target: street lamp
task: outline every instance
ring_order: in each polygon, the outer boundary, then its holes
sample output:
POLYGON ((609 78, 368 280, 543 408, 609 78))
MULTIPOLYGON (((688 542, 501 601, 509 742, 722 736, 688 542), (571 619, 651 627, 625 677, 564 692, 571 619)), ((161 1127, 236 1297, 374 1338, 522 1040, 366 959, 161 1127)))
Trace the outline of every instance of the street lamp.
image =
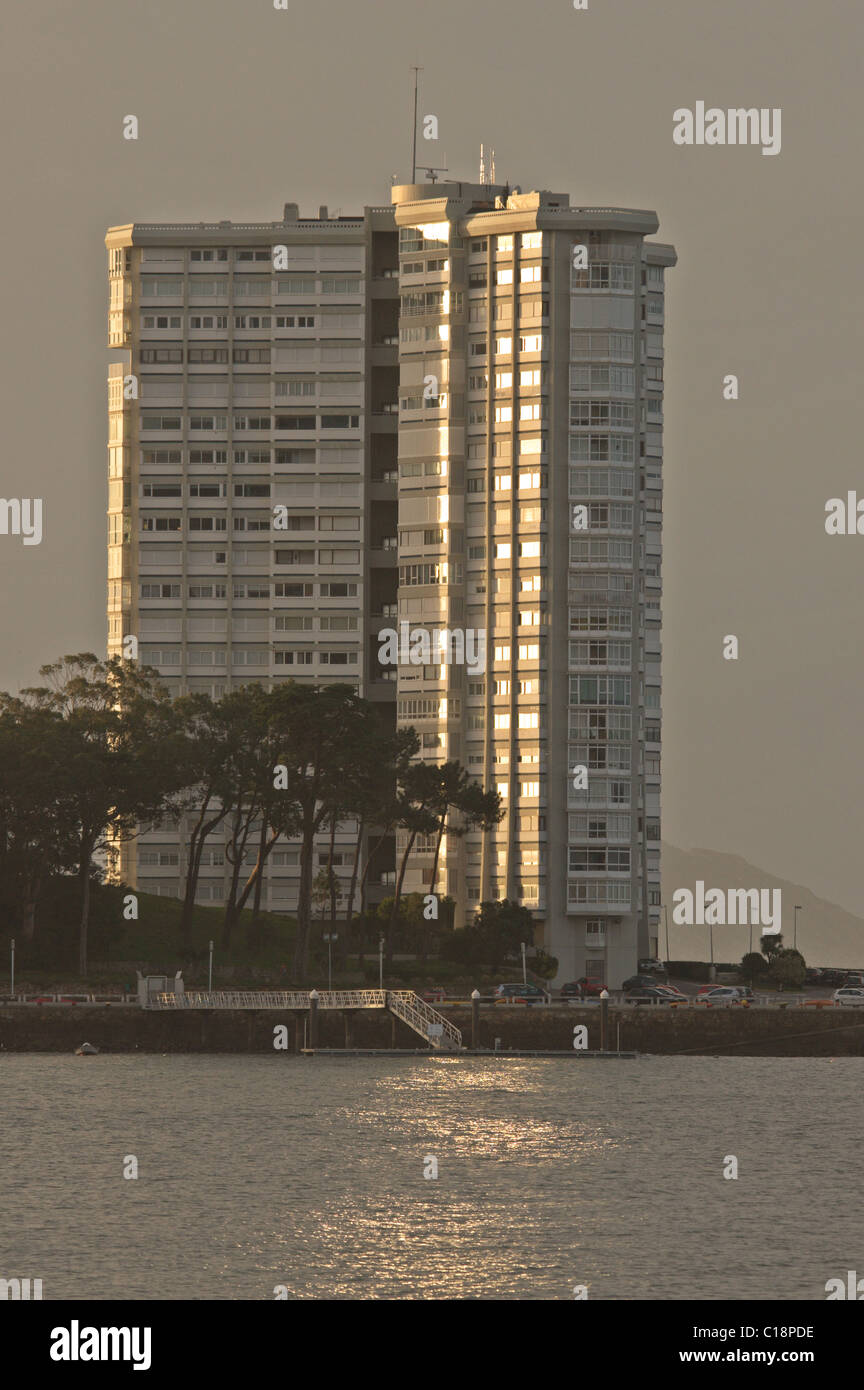
POLYGON ((383 935, 379 935, 379 989, 383 989, 383 959, 384 939, 383 935))
POLYGON ((667 966, 670 959, 669 935, 668 926, 668 907, 664 903, 663 908, 665 928, 666 946, 666 958, 667 966))
POLYGON ((332 991, 332 942, 338 940, 338 933, 326 933, 323 938, 328 944, 328 990, 332 991))
POLYGON ((523 978, 523 985, 527 983, 526 949, 526 943, 522 942, 521 945, 523 978))
POLYGON ((208 981, 208 992, 212 992, 213 957, 214 945, 213 940, 209 940, 209 958, 208 981))
POLYGON ((797 915, 800 910, 802 910, 801 905, 794 905, 794 911, 795 915, 794 919, 793 940, 793 949, 797 949, 797 915))

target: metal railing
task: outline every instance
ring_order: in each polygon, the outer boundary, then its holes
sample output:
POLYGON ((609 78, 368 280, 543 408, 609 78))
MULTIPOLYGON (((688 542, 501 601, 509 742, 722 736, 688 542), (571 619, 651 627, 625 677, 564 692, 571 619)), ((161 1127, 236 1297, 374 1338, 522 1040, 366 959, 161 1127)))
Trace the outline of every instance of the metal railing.
MULTIPOLYGON (((317 1007, 324 1010, 367 1009, 386 1009, 404 1022, 432 1046, 446 1050, 460 1050, 462 1046, 462 1032, 441 1014, 410 990, 367 989, 323 991, 317 993, 317 1007), (430 1025, 436 1029, 430 1033, 430 1025)), ((256 1009, 307 1010, 310 1006, 310 991, 241 991, 189 991, 183 994, 163 993, 152 996, 146 1007, 151 1009, 178 1010, 219 1009, 223 1010, 256 1009)))

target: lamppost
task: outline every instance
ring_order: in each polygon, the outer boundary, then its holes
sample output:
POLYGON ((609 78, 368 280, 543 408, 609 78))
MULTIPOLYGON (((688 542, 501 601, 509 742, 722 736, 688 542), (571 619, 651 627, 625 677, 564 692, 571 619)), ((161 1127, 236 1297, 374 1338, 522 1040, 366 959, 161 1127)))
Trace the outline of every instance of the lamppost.
POLYGON ((11 939, 11 984, 10 993, 14 998, 15 988, 15 940, 11 939))
POLYGON ((795 916, 794 918, 793 941, 793 949, 797 950, 797 916, 799 911, 802 910, 801 905, 794 905, 794 912, 795 916))
POLYGON ((213 940, 209 940, 209 957, 208 980, 208 992, 212 992, 213 959, 214 944, 213 940))
POLYGON ((324 938, 328 944, 328 990, 332 991, 332 942, 338 940, 338 933, 325 933, 324 938))
POLYGON ((666 946, 666 958, 667 966, 670 959, 669 935, 668 928, 668 907, 664 903, 663 908, 665 928, 666 946))
POLYGON ((521 945, 523 979, 523 985, 527 983, 526 947, 526 943, 522 942, 521 945))
POLYGON ((384 939, 383 935, 379 935, 379 989, 383 989, 383 959, 384 939))

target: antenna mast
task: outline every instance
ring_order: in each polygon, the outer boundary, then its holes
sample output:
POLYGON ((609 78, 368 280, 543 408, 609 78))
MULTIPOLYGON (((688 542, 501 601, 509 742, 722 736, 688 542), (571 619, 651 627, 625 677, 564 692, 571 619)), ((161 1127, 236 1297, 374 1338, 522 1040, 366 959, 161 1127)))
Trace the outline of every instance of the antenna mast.
POLYGON ((423 69, 415 65, 412 69, 415 75, 414 83, 413 121, 412 140, 412 184, 416 182, 416 146, 417 124, 419 72, 423 69))

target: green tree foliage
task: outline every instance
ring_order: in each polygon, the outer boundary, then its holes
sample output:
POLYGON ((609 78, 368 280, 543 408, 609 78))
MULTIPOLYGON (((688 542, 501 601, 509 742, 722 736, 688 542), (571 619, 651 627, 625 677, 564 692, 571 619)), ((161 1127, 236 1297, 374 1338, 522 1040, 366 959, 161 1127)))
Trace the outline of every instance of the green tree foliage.
POLYGON ((739 975, 746 980, 757 979, 764 976, 768 970, 770 964, 760 952, 747 952, 744 956, 739 967, 739 975))
POLYGON ((805 977, 805 962, 800 953, 792 949, 781 949, 773 954, 768 971, 768 978, 781 989, 798 989, 803 985, 805 977))
POLYGON ((529 910, 515 901, 505 899, 500 901, 486 901, 481 904, 473 923, 464 929, 455 931, 445 941, 442 952, 448 959, 498 972, 506 959, 519 953, 521 943, 531 944, 533 940, 534 922, 529 910))

